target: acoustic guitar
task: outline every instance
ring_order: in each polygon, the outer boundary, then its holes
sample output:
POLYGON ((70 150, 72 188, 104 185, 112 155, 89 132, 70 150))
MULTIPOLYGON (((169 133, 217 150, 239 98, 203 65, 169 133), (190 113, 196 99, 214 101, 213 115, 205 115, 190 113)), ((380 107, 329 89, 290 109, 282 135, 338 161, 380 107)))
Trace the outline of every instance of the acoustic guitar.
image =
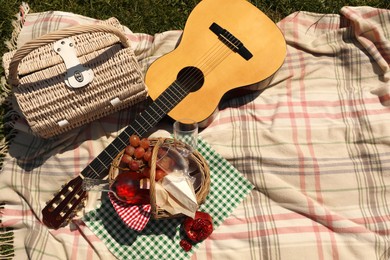
POLYGON ((202 0, 193 10, 188 18, 179 44, 176 49, 156 60, 147 71, 145 79, 153 103, 138 115, 132 123, 128 126, 75 178, 69 181, 53 198, 42 211, 43 221, 47 226, 56 229, 66 224, 83 205, 87 194, 82 188, 83 177, 96 178, 105 178, 113 158, 126 147, 132 134, 143 136, 163 118, 167 115, 174 119, 190 118, 200 122, 206 121, 214 112, 224 94, 233 89, 263 81, 272 76, 282 66, 286 53, 286 43, 280 30, 268 17, 257 8, 245 0, 202 0))

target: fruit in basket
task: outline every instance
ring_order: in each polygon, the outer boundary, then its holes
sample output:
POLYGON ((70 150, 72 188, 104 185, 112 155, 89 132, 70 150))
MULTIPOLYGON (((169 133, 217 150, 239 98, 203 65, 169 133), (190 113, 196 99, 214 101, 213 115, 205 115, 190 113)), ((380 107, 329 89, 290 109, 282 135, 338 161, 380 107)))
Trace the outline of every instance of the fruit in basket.
POLYGON ((126 153, 124 153, 121 159, 121 163, 122 162, 126 164, 128 164, 133 160, 132 156, 126 153))
POLYGON ((193 242, 198 242, 202 241, 208 237, 209 236, 210 236, 213 231, 213 225, 212 218, 209 214, 205 212, 197 211, 194 219, 189 217, 186 217, 183 223, 183 228, 187 238, 193 242))
POLYGON ((139 146, 140 147, 135 148, 134 155, 135 158, 138 159, 143 159, 145 153, 145 149, 144 148, 139 146))
POLYGON ((167 156, 164 157, 158 160, 158 167, 163 170, 167 172, 171 172, 174 167, 174 163, 175 163, 173 159, 167 156))
POLYGON ((165 177, 167 174, 167 173, 160 169, 156 169, 155 176, 155 180, 158 181, 165 177))
MULTIPOLYGON (((155 180, 158 181, 160 180, 168 174, 162 170, 157 168, 155 174, 155 180)), ((145 167, 142 172, 143 174, 146 178, 150 178, 150 169, 151 171, 150 167, 145 167)))
MULTIPOLYGON (((148 138, 141 138, 134 134, 129 137, 129 144, 125 148, 121 160, 122 165, 132 171, 138 171, 146 176, 144 177, 150 178, 150 171, 152 156, 152 154, 154 147, 151 142, 148 138)), ((178 151, 173 147, 169 145, 163 145, 158 148, 156 161, 156 165, 155 180, 158 181, 165 177, 168 174, 175 171, 181 171, 186 172, 188 169, 188 163, 178 151)))
MULTIPOLYGON (((142 173, 145 177, 150 178, 150 168, 153 148, 148 138, 141 138, 134 134, 129 137, 129 145, 126 146, 121 161, 123 163, 132 171, 138 171, 142 173)), ((174 160, 167 155, 170 149, 160 147, 158 151, 158 162, 156 168, 155 176, 155 180, 158 181, 162 179, 168 172, 172 171, 175 164, 174 160)))
POLYGON ((152 149, 147 149, 145 152, 143 159, 145 161, 149 162, 151 160, 152 154, 152 149))
POLYGON ((129 156, 133 156, 135 151, 135 147, 131 145, 127 145, 125 149, 125 154, 127 154, 129 156))
POLYGON ((134 147, 138 147, 140 143, 140 137, 134 134, 129 137, 129 141, 130 145, 134 147))
POLYGON ((145 149, 145 150, 149 148, 150 144, 150 143, 149 139, 145 138, 142 138, 140 141, 139 145, 141 145, 139 146, 145 149))
POLYGON ((124 152, 121 159, 121 162, 128 166, 129 170, 136 171, 141 170, 148 165, 151 158, 151 154, 152 148, 150 145, 150 141, 146 138, 141 138, 136 135, 131 135, 129 139, 129 145, 125 146, 124 152))
POLYGON ((140 164, 139 162, 135 160, 132 160, 128 163, 130 170, 134 171, 138 171, 140 168, 140 164))

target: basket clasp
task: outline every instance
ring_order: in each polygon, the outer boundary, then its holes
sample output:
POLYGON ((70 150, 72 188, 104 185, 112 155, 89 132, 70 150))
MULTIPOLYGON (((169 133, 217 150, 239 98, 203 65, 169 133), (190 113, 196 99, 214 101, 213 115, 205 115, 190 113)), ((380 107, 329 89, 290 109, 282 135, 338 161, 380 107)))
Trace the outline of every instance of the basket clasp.
POLYGON ((76 53, 73 42, 71 38, 66 38, 55 42, 53 47, 55 52, 59 54, 62 58, 65 64, 67 71, 65 78, 65 83, 68 87, 75 88, 79 88, 83 87, 93 81, 94 75, 92 69, 86 67, 81 65, 76 53))

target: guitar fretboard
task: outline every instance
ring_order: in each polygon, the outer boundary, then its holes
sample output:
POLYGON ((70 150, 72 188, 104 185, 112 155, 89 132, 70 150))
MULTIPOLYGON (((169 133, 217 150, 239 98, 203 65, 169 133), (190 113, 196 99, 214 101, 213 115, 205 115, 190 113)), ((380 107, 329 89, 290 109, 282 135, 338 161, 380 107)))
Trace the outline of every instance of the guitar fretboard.
POLYGON ((171 110, 190 92, 183 87, 176 81, 175 81, 149 106, 146 109, 136 116, 135 120, 122 131, 99 155, 81 172, 82 177, 95 178, 104 178, 107 174, 112 161, 129 143, 129 137, 133 134, 137 134, 138 136, 142 136, 150 130, 171 110))

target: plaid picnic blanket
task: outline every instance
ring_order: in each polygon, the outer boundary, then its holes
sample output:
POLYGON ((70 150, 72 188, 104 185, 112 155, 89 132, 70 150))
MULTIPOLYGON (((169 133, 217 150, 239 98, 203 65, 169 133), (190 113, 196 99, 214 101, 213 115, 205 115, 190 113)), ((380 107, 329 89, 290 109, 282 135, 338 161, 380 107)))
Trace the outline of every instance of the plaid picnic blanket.
MULTIPOLYGON (((255 187, 250 193, 194 252, 193 259, 390 259, 390 173, 390 128, 386 126, 390 113, 390 11, 367 7, 343 7, 338 14, 319 14, 304 12, 293 13, 278 23, 288 45, 286 60, 267 89, 224 101, 216 119, 199 134, 207 144, 247 179, 255 187)), ((0 199, 3 203, 1 214, 2 225, 13 229, 14 259, 115 259, 108 245, 80 219, 59 230, 47 229, 41 222, 41 211, 45 203, 62 184, 78 174, 117 134, 142 108, 142 103, 130 111, 122 111, 53 140, 41 140, 27 133, 21 120, 13 124, 19 130, 8 150, 0 177, 0 199)), ((93 23, 97 20, 66 13, 52 12, 26 15, 24 25, 18 40, 18 45, 37 35, 60 27, 83 23, 93 23)), ((174 48, 180 34, 177 30, 152 36, 127 31, 145 72, 151 61, 174 48)), ((95 210, 97 198, 89 200, 86 210, 92 215, 95 210)))

